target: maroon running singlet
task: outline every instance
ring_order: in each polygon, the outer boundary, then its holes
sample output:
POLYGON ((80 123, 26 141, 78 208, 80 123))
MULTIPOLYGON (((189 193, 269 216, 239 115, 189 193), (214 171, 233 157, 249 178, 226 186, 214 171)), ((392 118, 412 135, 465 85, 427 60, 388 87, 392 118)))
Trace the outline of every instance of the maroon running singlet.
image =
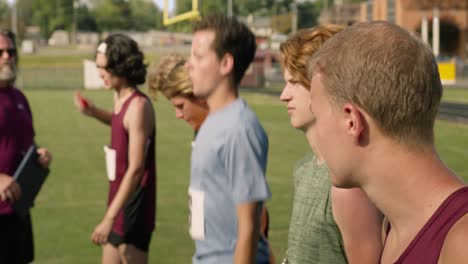
MULTIPOLYGON (((135 240, 141 239, 141 237, 150 237, 155 225, 156 182, 155 147, 155 129, 154 127, 151 137, 147 139, 147 152, 145 164, 144 174, 139 185, 125 206, 119 212, 115 220, 112 231, 123 239, 122 243, 131 243, 135 240)), ((149 100, 144 94, 137 90, 124 102, 119 114, 112 113, 111 148, 116 151, 116 163, 115 180, 110 181, 110 188, 108 200, 108 206, 112 202, 119 188, 128 167, 128 158, 129 136, 124 126, 123 120, 128 107, 133 99, 137 97, 144 97, 149 100)), ((143 250, 145 246, 140 246, 143 250)))
POLYGON ((394 264, 414 264, 418 263, 431 264, 437 264, 446 236, 454 224, 463 216, 468 213, 468 187, 463 187, 450 195, 440 206, 398 259, 394 264))

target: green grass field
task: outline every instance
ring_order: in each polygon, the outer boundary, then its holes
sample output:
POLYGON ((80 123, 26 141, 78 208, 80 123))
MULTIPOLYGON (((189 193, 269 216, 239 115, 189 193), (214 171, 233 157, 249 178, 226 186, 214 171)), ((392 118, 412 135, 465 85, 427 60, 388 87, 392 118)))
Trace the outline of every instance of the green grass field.
MULTIPOLYGON (((36 207, 32 211, 35 231, 36 263, 98 263, 100 258, 100 249, 90 242, 90 235, 95 225, 99 223, 104 212, 107 193, 107 187, 102 146, 109 142, 110 130, 96 121, 83 116, 76 111, 72 103, 72 91, 48 90, 25 90, 33 110, 38 144, 49 147, 54 157, 50 176, 36 202, 36 207)), ((155 104, 157 115, 157 129, 158 199, 157 229, 154 234, 150 250, 150 263, 189 263, 193 250, 193 245, 187 231, 187 191, 189 183, 189 171, 190 143, 193 135, 191 130, 184 122, 175 119, 173 110, 167 100, 161 97, 155 104)), ((267 175, 273 196, 268 203, 271 218, 270 239, 278 262, 282 257, 286 247, 288 227, 292 204, 292 169, 296 161, 309 151, 307 143, 301 133, 290 127, 287 113, 277 97, 260 94, 244 93, 243 95, 257 113, 269 136, 270 148, 267 175)), ((437 122, 436 135, 437 144, 443 160, 464 179, 468 179, 468 126, 445 122, 437 122)), ((105 91, 90 91, 84 93, 98 105, 111 107, 112 93, 105 91)))

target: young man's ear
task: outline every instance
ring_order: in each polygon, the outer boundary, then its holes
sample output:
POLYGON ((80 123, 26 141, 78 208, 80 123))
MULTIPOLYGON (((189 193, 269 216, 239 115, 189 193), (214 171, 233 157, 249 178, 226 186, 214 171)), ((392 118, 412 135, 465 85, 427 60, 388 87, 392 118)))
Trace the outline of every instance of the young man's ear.
POLYGON ((234 60, 233 56, 229 53, 226 53, 222 58, 220 62, 220 72, 222 75, 226 75, 230 74, 233 70, 234 64, 234 60))
POLYGON ((363 139, 365 138, 365 132, 367 129, 367 121, 364 114, 360 108, 350 103, 345 103, 343 106, 343 111, 345 116, 346 128, 347 134, 351 136, 356 144, 361 144, 363 139))

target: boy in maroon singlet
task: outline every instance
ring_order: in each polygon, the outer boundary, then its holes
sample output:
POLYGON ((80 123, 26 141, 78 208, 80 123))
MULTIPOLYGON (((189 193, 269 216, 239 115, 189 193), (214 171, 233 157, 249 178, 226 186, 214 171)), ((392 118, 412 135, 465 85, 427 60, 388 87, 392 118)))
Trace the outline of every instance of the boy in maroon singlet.
MULTIPOLYGON (((18 59, 16 51, 15 37, 13 33, 0 30, 0 263, 15 263, 20 264, 33 262, 34 254, 33 237, 31 219, 29 213, 25 216, 20 217, 13 209, 11 205, 20 198, 21 194, 20 186, 13 180, 12 176, 19 165, 29 147, 34 143, 34 138, 35 134, 33 126, 31 109, 26 98, 21 91, 14 87, 14 82, 16 78, 16 66, 18 59)), ((38 148, 39 157, 38 161, 45 168, 49 167, 51 160, 50 152, 43 148, 38 148)))
POLYGON ((115 91, 114 106, 111 112, 99 108, 80 95, 75 95, 75 104, 81 112, 111 126, 111 145, 103 147, 106 155, 107 174, 110 186, 108 200, 108 208, 101 222, 96 227, 91 237, 93 242, 103 247, 102 263, 148 263, 148 249, 153 229, 155 225, 156 193, 155 136, 155 116, 151 101, 136 86, 145 83, 146 66, 143 62, 143 54, 139 49, 135 41, 122 34, 116 34, 108 37, 97 47, 96 62, 100 76, 103 80, 105 87, 115 91))
POLYGON ((442 89, 436 61, 430 48, 419 39, 400 27, 386 22, 369 22, 354 25, 337 34, 327 42, 309 62, 311 104, 309 109, 314 117, 314 141, 329 166, 332 183, 337 187, 346 188, 360 187, 384 214, 389 224, 384 227, 386 235, 381 263, 431 264, 466 263, 468 259, 466 247, 468 243, 468 188, 440 159, 434 144, 434 124, 442 93, 442 89))

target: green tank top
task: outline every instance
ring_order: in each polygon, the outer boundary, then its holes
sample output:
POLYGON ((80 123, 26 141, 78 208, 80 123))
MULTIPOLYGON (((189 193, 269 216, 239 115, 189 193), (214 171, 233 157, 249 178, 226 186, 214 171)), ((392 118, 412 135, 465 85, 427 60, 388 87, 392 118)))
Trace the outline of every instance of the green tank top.
POLYGON ((286 260, 288 264, 305 264, 309 263, 318 264, 334 264, 347 263, 347 259, 345 253, 341 234, 333 217, 331 199, 331 183, 326 164, 318 165, 315 155, 309 154, 298 163, 294 171, 294 181, 295 189, 292 216, 290 223, 288 239, 288 246, 286 260))

